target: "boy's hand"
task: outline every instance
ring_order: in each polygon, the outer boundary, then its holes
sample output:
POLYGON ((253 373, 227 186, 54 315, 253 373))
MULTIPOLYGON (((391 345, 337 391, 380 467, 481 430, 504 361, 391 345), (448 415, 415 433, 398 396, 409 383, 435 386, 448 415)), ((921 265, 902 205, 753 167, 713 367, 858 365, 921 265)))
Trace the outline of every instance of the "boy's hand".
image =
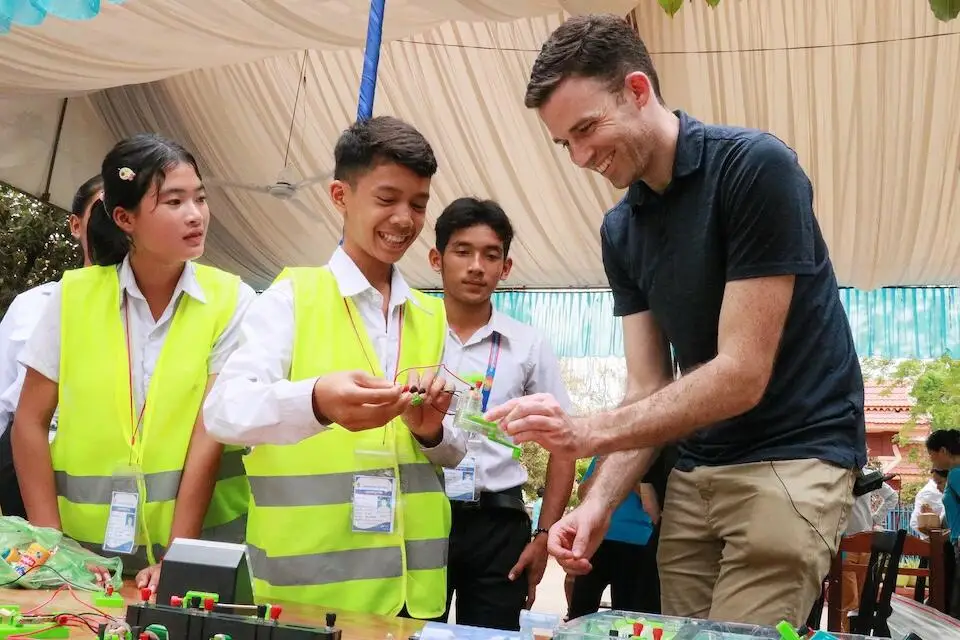
POLYGON ((446 380, 436 372, 427 371, 421 374, 413 370, 408 376, 407 384, 404 388, 404 396, 408 397, 406 410, 402 414, 404 422, 417 439, 426 447, 437 446, 442 439, 442 422, 448 411, 452 400, 452 390, 447 389, 446 380), (415 390, 419 394, 419 401, 413 394, 415 390))
POLYGON ((412 396, 397 385, 380 378, 376 378, 363 371, 346 371, 333 373, 319 378, 313 389, 313 406, 317 419, 322 423, 335 423, 350 431, 358 431, 381 427, 401 414, 409 404, 412 396))

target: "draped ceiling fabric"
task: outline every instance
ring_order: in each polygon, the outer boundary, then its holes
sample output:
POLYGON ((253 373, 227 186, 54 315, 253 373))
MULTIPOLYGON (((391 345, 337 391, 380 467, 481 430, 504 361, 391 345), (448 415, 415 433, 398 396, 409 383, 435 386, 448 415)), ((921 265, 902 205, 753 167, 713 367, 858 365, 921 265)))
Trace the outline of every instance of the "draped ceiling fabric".
MULTIPOLYGON (((922 0, 724 0, 714 10, 697 0, 669 19, 654 0, 560 2, 556 0, 388 0, 375 113, 397 115, 417 125, 432 142, 440 160, 425 232, 401 264, 411 283, 428 288, 439 284, 425 260, 433 235, 428 228, 445 203, 464 194, 500 199, 517 227, 511 285, 535 287, 604 287, 597 230, 602 214, 620 195, 600 178, 575 168, 522 101, 527 75, 541 43, 569 11, 636 9, 634 18, 657 64, 666 101, 704 120, 770 129, 796 149, 815 186, 817 212, 842 284, 866 289, 887 285, 956 283, 960 274, 960 166, 960 73, 960 21, 939 23, 922 0)), ((131 0, 82 25, 53 21, 0 36, 0 179, 33 193, 43 192, 61 97, 71 96, 50 190, 54 202, 63 205, 117 137, 156 129, 196 150, 207 176, 266 185, 277 180, 292 123, 291 163, 302 178, 330 172, 335 138, 355 117, 368 3, 364 0, 204 0, 131 0), (304 49, 308 49, 300 104, 293 113, 304 49)), ((302 209, 263 194, 224 188, 211 193, 212 222, 206 259, 262 287, 286 264, 323 264, 339 239, 341 223, 321 184, 301 191, 302 209)))

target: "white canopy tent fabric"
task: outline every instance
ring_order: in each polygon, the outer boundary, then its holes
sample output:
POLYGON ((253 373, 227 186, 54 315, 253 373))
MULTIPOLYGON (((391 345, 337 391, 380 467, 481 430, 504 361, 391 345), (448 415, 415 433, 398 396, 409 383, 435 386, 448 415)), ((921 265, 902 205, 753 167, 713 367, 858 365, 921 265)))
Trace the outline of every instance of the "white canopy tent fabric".
MULTIPOLYGON (((951 284, 960 276, 960 167, 960 122, 955 115, 960 99, 960 22, 938 23, 923 0, 725 0, 714 10, 697 0, 669 19, 654 0, 642 0, 633 15, 657 65, 666 101, 704 120, 770 129, 796 149, 815 186, 817 212, 842 283, 863 288, 903 284, 951 284)), ((70 96, 49 190, 53 202, 66 206, 76 185, 97 170, 99 160, 117 138, 143 130, 160 131, 195 150, 207 175, 238 182, 273 183, 282 167, 292 120, 291 164, 303 178, 330 172, 336 135, 355 118, 367 1, 274 0, 270 2, 129 0, 88 23, 49 23, 0 37, 0 179, 35 194, 43 194, 63 96, 70 96), (305 49, 309 49, 299 106, 293 109, 305 49)), ((440 161, 424 234, 401 265, 416 286, 433 287, 439 283, 425 261, 433 236, 428 227, 448 201, 465 194, 497 198, 518 228, 510 284, 532 287, 605 286, 597 231, 603 212, 621 196, 599 177, 574 167, 522 101, 527 75, 541 43, 568 13, 589 9, 626 12, 635 2, 563 2, 547 0, 388 0, 375 113, 396 115, 418 125, 432 143, 440 161)), ((285 264, 324 264, 340 236, 340 221, 321 184, 299 192, 302 209, 267 195, 225 188, 211 192, 212 223, 206 259, 264 287, 285 264)))

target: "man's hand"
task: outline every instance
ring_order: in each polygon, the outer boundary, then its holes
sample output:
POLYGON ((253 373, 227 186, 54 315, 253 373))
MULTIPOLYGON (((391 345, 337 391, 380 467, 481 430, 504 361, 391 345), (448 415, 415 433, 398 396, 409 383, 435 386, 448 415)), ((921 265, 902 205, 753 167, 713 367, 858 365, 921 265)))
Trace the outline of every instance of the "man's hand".
POLYGON ((588 499, 556 523, 550 530, 547 550, 553 556, 569 575, 584 575, 593 569, 589 559, 594 554, 602 541, 609 526, 610 514, 599 500, 588 499))
POLYGON ((334 373, 321 377, 314 386, 313 393, 314 410, 319 420, 335 423, 350 431, 358 431, 381 427, 400 415, 410 402, 411 394, 403 392, 400 386, 379 378, 374 377, 363 371, 349 371, 334 373))
POLYGON ((442 438, 442 422, 448 411, 452 400, 452 389, 447 389, 446 380, 436 372, 426 371, 421 374, 416 371, 411 371, 406 384, 403 388, 404 394, 413 398, 412 393, 417 392, 420 397, 419 401, 408 401, 402 416, 405 423, 410 430, 424 446, 436 446, 442 438))
POLYGON ((147 587, 151 588, 154 593, 157 591, 161 568, 161 564, 158 563, 147 567, 138 572, 135 580, 137 587, 141 589, 147 587))
POLYGON ((589 457, 591 452, 593 436, 584 419, 570 417, 551 394, 540 393, 513 399, 488 411, 483 418, 491 422, 499 422, 503 431, 512 437, 516 443, 535 442, 553 454, 564 457, 580 458, 589 457))
POLYGON ((535 601, 537 587, 541 581, 545 572, 548 557, 547 550, 546 536, 539 535, 533 540, 527 544, 517 562, 508 574, 509 580, 513 581, 520 577, 526 568, 527 574, 528 590, 525 608, 531 609, 535 601))

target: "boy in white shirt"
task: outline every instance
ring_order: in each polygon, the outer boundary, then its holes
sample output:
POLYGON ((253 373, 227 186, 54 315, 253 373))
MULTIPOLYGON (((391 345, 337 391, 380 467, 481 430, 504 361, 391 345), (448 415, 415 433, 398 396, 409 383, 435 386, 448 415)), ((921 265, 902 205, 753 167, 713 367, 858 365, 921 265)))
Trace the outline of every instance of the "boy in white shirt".
MULTIPOLYGON (((32 288, 19 294, 12 302, 0 322, 0 514, 27 518, 13 464, 10 428, 18 403, 25 376, 25 368, 19 363, 18 359, 46 306, 47 299, 57 283, 49 282, 32 288)), ((97 175, 90 178, 79 187, 74 197, 69 218, 71 236, 79 242, 83 255, 83 266, 90 266, 91 262, 86 239, 86 227, 93 204, 102 196, 103 182, 101 176, 97 175)))

